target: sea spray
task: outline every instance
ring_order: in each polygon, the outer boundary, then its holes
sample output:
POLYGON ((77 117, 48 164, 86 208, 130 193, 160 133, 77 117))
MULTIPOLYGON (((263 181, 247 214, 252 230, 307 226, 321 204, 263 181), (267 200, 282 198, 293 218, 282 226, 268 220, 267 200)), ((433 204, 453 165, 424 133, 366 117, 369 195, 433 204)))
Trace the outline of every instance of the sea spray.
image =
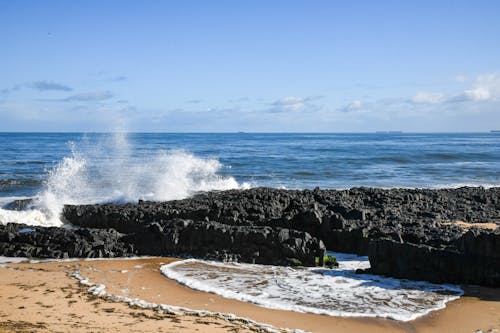
POLYGON ((160 149, 153 152, 143 151, 134 154, 129 144, 126 133, 118 133, 105 137, 96 143, 84 138, 79 143, 71 142, 71 155, 64 158, 49 170, 42 190, 34 199, 36 209, 28 211, 11 211, 0 208, 0 223, 16 222, 33 225, 58 226, 62 224, 59 217, 65 204, 85 204, 109 202, 134 202, 140 199, 161 201, 185 198, 199 191, 222 190, 248 187, 248 184, 239 185, 235 178, 219 175, 223 166, 218 160, 210 158, 201 158, 182 150, 160 149))

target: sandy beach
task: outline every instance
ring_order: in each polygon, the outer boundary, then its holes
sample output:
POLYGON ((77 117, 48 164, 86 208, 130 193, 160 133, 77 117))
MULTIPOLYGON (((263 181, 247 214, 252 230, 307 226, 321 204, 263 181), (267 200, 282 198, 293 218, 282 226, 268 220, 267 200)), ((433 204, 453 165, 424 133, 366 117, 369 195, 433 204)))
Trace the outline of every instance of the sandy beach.
POLYGON ((299 329, 312 332, 471 332, 478 330, 496 332, 500 327, 500 290, 494 288, 474 287, 464 287, 465 296, 447 304, 446 308, 410 322, 398 322, 393 320, 373 318, 347 318, 273 310, 203 292, 192 290, 160 275, 159 266, 177 259, 167 258, 143 258, 135 259, 6 264, 0 271, 0 332, 98 332, 105 331, 116 332, 126 330, 132 332, 152 331, 165 332, 240 332, 263 331, 264 327, 245 320, 226 320, 220 316, 184 314, 167 314, 152 310, 132 307, 125 303, 113 302, 88 294, 88 286, 82 286, 71 274, 78 270, 84 278, 96 284, 104 284, 108 293, 140 299, 151 303, 172 305, 197 310, 205 310, 216 313, 229 313, 277 328, 299 329))

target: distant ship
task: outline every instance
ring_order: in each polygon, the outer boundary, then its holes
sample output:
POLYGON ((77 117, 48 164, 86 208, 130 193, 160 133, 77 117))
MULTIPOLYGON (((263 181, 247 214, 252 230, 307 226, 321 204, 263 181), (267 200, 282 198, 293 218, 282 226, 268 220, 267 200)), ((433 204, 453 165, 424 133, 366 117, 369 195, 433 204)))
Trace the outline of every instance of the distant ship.
POLYGON ((404 132, 401 131, 376 131, 377 134, 400 134, 404 132))

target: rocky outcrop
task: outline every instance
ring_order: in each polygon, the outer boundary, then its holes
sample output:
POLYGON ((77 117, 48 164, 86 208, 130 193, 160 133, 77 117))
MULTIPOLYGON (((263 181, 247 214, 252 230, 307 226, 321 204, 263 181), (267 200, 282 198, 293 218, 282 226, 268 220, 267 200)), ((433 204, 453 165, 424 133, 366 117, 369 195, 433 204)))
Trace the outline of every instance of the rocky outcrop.
POLYGON ((137 204, 118 205, 114 204, 78 206, 67 206, 64 211, 64 218, 72 224, 84 227, 98 227, 113 228, 122 232, 132 232, 148 221, 166 221, 176 218, 188 219, 205 223, 213 221, 229 226, 249 228, 261 227, 270 228, 283 228, 305 232, 323 241, 329 250, 369 255, 373 267, 372 272, 404 278, 429 280, 438 282, 476 283, 499 286, 496 277, 499 271, 498 260, 491 256, 491 248, 495 248, 496 236, 490 231, 483 231, 474 237, 462 227, 457 224, 444 222, 464 221, 470 223, 487 222, 500 223, 500 188, 465 188, 455 189, 389 189, 356 188, 348 190, 283 190, 267 188, 259 188, 243 191, 237 190, 203 193, 187 199, 167 202, 153 202, 141 201, 137 204))
POLYGON ((175 218, 188 219, 198 221, 215 221, 229 225, 278 227, 303 231, 323 240, 327 247, 332 250, 362 254, 368 254, 369 241, 383 237, 414 244, 422 244, 438 247, 451 244, 463 234, 464 230, 460 226, 452 224, 445 225, 440 222, 460 220, 473 223, 480 222, 500 222, 500 188, 468 188, 435 190, 423 189, 389 189, 356 188, 349 190, 284 190, 268 188, 257 188, 248 190, 234 190, 199 194, 187 199, 167 202, 153 202, 141 201, 137 204, 119 204, 66 206, 63 216, 69 223, 85 227, 96 227, 119 228, 126 224, 131 230, 145 221, 163 221, 175 218))
POLYGON ((0 225, 0 255, 12 257, 45 258, 67 258, 74 257, 89 258, 112 257, 126 257, 138 254, 133 245, 122 240, 123 235, 113 229, 72 229, 52 227, 36 227, 19 224, 10 223, 6 225, 0 225))
POLYGON ((286 190, 267 188, 201 193, 187 199, 165 202, 140 201, 135 204, 112 204, 65 206, 62 218, 72 226, 94 232, 116 232, 107 253, 118 253, 113 247, 131 246, 130 253, 157 255, 192 255, 198 257, 272 264, 300 263, 313 266, 313 259, 324 251, 323 242, 329 250, 369 255, 374 272, 397 277, 445 282, 479 283, 498 286, 498 259, 493 253, 498 253, 498 232, 477 230, 473 228, 469 232, 454 221, 465 221, 473 226, 480 222, 490 222, 500 226, 500 188, 477 188, 466 187, 457 189, 392 189, 356 188, 348 190, 286 190))
POLYGON ((161 222, 141 223, 130 229, 127 225, 115 229, 77 228, 70 229, 51 227, 30 227, 19 224, 9 224, 0 227, 0 254, 6 256, 38 258, 101 257, 120 257, 136 255, 175 256, 191 256, 222 261, 236 261, 254 263, 281 265, 298 264, 306 266, 315 266, 315 257, 324 257, 325 248, 322 242, 305 232, 280 228, 231 226, 218 223, 176 219, 161 222))
POLYGON ((454 245, 442 248, 406 243, 402 243, 389 239, 381 239, 370 241, 369 256, 371 268, 365 272, 376 274, 387 275, 402 278, 420 280, 426 280, 438 283, 476 284, 500 287, 500 230, 490 233, 477 229, 471 229, 457 240, 454 245))
POLYGON ((206 258, 224 261, 234 261, 254 263, 279 265, 298 264, 306 266, 315 266, 315 257, 323 257, 326 249, 321 241, 304 232, 281 228, 236 226, 230 226, 216 222, 198 221, 174 219, 166 221, 149 223, 140 231, 129 234, 126 238, 128 242, 134 244, 139 253, 143 254, 164 256, 173 254, 206 258))

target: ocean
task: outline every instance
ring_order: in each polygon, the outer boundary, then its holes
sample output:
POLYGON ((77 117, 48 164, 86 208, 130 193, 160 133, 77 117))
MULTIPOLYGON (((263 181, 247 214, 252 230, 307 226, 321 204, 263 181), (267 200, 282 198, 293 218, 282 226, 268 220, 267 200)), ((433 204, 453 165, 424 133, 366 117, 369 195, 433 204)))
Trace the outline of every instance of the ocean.
POLYGON ((0 207, 17 198, 35 197, 38 210, 31 216, 0 210, 0 222, 14 221, 27 222, 34 219, 43 225, 58 225, 58 215, 64 204, 108 202, 132 202, 139 199, 162 200, 181 199, 199 191, 265 186, 294 189, 312 188, 316 187, 340 189, 363 186, 372 187, 409 187, 434 188, 468 186, 500 186, 500 133, 369 133, 365 134, 259 133, 189 134, 129 133, 0 133, 0 207))
MULTIPOLYGON (((59 216, 64 204, 78 204, 108 202, 134 202, 139 199, 156 200, 182 199, 200 191, 219 190, 265 186, 294 189, 302 189, 315 187, 341 189, 363 186, 372 187, 404 187, 435 188, 469 186, 500 186, 500 133, 438 133, 434 134, 412 133, 328 134, 289 133, 275 134, 239 133, 215 134, 98 133, 0 133, 0 224, 11 222, 48 226, 62 226, 59 216), (27 210, 17 211, 8 206, 14 199, 33 199, 27 210)), ((355 269, 369 267, 368 258, 337 254, 342 267, 337 270, 297 269, 243 264, 217 263, 192 260, 162 268, 163 274, 193 288, 278 309, 346 316, 380 316, 406 321, 443 307, 445 303, 460 296, 462 291, 456 286, 436 285, 425 282, 406 281, 365 274, 354 274, 355 269)))
MULTIPOLYGON (((180 151, 192 155, 195 161, 216 161, 220 164, 214 172, 223 177, 232 177, 240 184, 247 183, 253 186, 264 186, 294 188, 347 188, 359 186, 386 187, 454 187, 464 185, 478 185, 491 186, 500 184, 500 133, 494 133, 378 134, 266 134, 244 133, 212 134, 157 134, 149 133, 111 134, 67 133, 0 133, 0 196, 30 196, 39 193, 52 170, 66 158, 84 157, 91 167, 99 172, 98 159, 115 159, 118 166, 126 157, 141 166, 162 154, 172 156, 180 151)), ((171 168, 183 168, 181 164, 171 168)))

